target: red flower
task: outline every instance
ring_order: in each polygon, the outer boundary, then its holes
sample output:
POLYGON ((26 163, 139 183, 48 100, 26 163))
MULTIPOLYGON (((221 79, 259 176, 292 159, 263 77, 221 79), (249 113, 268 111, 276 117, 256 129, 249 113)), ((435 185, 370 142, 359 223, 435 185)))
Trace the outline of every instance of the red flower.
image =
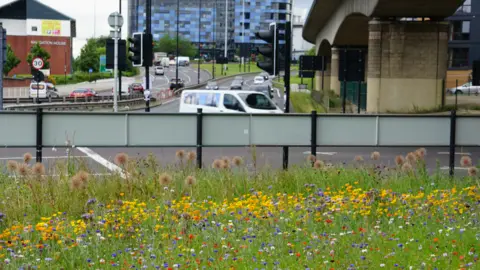
POLYGON ((326 222, 327 223, 329 224, 333 222, 331 219, 327 219, 326 222))

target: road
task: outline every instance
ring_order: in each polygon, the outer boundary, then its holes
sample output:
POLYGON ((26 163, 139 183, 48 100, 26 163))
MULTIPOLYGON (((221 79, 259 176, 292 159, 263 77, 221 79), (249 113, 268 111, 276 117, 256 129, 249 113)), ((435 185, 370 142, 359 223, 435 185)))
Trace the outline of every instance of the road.
MULTIPOLYGON (((175 152, 179 149, 167 148, 94 148, 90 149, 82 148, 76 148, 71 152, 72 162, 80 164, 87 164, 92 172, 100 174, 110 174, 115 167, 113 161, 116 154, 122 152, 126 153, 132 158, 145 158, 151 152, 164 167, 175 163, 175 152)), ((354 164, 354 158, 361 155, 367 164, 394 167, 396 155, 404 155, 416 149, 402 147, 392 148, 356 147, 330 147, 317 149, 317 158, 329 163, 342 166, 354 164), (370 156, 373 151, 379 151, 381 155, 380 160, 375 162, 370 160, 370 156)), ((229 157, 240 156, 244 158, 248 167, 252 168, 254 156, 257 159, 257 168, 265 168, 280 169, 282 165, 282 148, 265 147, 253 149, 249 148, 203 148, 204 167, 209 168, 214 160, 225 156, 229 157)), ((448 148, 427 148, 426 163, 430 173, 436 172, 438 166, 441 172, 448 173, 448 148)), ((44 162, 52 174, 58 174, 58 163, 66 162, 67 156, 64 149, 43 149, 44 162)), ((0 153, 0 167, 9 160, 21 160, 24 153, 29 152, 35 154, 35 149, 17 148, 4 148, 0 153)), ((306 165, 306 158, 310 153, 308 148, 295 148, 291 147, 289 159, 290 166, 300 165, 306 165)), ((469 155, 476 164, 480 157, 480 147, 457 149, 455 166, 459 166, 461 156, 469 155)), ((464 168, 456 167, 456 175, 463 176, 467 174, 464 168)), ((185 151, 195 151, 194 148, 186 148, 185 151)))
MULTIPOLYGON (((180 103, 178 98, 174 99, 166 102, 160 106, 151 108, 151 113, 179 113, 179 107, 180 103)), ((241 90, 248 90, 253 83, 253 78, 254 80, 255 75, 249 75, 247 76, 242 76, 244 80, 244 85, 241 90)), ((219 83, 218 83, 220 90, 226 90, 230 89, 231 84, 234 79, 232 78, 223 80, 219 83)), ((276 91, 274 95, 273 101, 281 108, 283 108, 283 93, 276 91)), ((184 73, 180 73, 181 75, 186 77, 188 74, 184 73)), ((143 112, 143 110, 138 110, 135 112, 143 112)), ((175 73, 174 68, 172 73, 175 73)), ((159 81, 160 84, 164 81, 159 81)), ((154 89, 156 86, 154 83, 154 89)), ((156 77, 161 77, 160 75, 156 77)))

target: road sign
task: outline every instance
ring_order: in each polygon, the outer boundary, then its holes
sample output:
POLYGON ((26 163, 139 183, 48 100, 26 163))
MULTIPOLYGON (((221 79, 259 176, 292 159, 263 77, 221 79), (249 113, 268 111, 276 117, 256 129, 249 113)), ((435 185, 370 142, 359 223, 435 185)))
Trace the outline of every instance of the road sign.
POLYGON ((92 73, 93 71, 93 69, 91 67, 89 70, 89 73, 92 73))
POLYGON ((32 60, 32 67, 37 70, 39 70, 43 68, 44 64, 44 62, 42 58, 38 57, 37 57, 32 60))
POLYGON ((100 55, 100 66, 99 71, 103 73, 104 72, 106 72, 106 55, 100 55))
POLYGON ((113 28, 122 27, 123 23, 124 23, 124 19, 123 19, 122 15, 117 12, 114 12, 110 14, 108 18, 108 22, 110 26, 111 27, 113 28))

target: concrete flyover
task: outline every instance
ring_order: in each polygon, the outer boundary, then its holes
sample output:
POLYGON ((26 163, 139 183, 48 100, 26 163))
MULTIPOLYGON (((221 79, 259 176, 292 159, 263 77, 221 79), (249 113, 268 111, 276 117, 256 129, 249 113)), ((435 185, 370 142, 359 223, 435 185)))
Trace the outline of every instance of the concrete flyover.
MULTIPOLYGON (((317 55, 325 56, 328 68, 320 79, 317 72, 316 82, 323 81, 318 90, 332 90, 339 94, 340 90, 339 74, 346 69, 340 70, 339 56, 343 51, 359 49, 365 60, 365 69, 363 81, 367 83, 366 112, 386 112, 390 111, 405 112, 414 109, 429 109, 437 107, 442 103, 444 87, 442 83, 446 75, 448 52, 448 25, 443 19, 454 13, 464 0, 314 0, 304 27, 303 36, 306 40, 316 45, 317 55)), ((346 63, 344 67, 348 68, 350 64, 346 63)))

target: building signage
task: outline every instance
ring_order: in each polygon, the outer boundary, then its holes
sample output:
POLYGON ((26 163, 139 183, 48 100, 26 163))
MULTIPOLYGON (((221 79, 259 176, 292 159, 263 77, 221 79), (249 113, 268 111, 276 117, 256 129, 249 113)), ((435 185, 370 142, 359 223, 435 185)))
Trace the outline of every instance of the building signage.
POLYGON ((32 44, 40 43, 38 44, 43 45, 49 45, 66 46, 67 44, 67 42, 65 41, 42 41, 32 40, 31 43, 32 44))
POLYGON ((42 35, 51 36, 60 36, 61 34, 61 21, 53 20, 43 20, 41 23, 42 35))

